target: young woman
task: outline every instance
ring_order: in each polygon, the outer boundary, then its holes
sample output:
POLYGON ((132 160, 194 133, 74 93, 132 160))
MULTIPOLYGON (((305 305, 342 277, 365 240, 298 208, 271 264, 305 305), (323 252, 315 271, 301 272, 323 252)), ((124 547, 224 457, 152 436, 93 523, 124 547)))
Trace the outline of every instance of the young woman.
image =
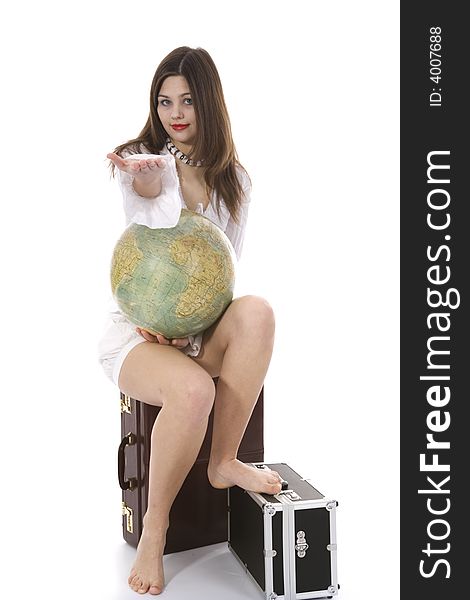
MULTIPOLYGON (((117 308, 111 313, 110 324, 100 343, 100 359, 106 373, 125 394, 144 402, 162 407, 152 431, 148 507, 134 565, 128 580, 131 588, 140 593, 160 594, 164 586, 162 559, 171 506, 198 454, 207 429, 208 417, 214 404, 214 424, 208 477, 212 487, 223 488, 237 485, 246 490, 274 494, 281 490, 281 479, 275 471, 259 470, 237 461, 237 451, 262 386, 272 354, 274 335, 274 317, 270 305, 260 297, 246 296, 234 299, 220 319, 200 336, 169 340, 160 335, 155 336, 129 322, 117 308), (217 376, 219 380, 216 391, 212 379, 217 376)), ((113 173, 117 172, 123 196, 127 222, 136 222, 152 227, 173 227, 177 223, 181 208, 202 212, 227 234, 239 258, 242 247, 251 189, 249 177, 237 159, 219 75, 210 55, 201 48, 180 47, 171 52, 158 66, 151 85, 149 118, 139 137, 118 146, 109 156, 113 173)))

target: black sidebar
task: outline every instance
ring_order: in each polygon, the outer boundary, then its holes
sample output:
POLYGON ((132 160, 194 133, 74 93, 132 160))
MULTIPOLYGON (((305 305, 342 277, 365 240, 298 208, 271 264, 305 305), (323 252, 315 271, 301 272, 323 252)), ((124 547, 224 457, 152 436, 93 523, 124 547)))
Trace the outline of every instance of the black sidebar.
POLYGON ((470 433, 465 415, 470 395, 466 383, 470 368, 469 336, 470 218, 469 174, 470 170, 468 89, 470 26, 464 14, 465 3, 428 0, 419 2, 401 2, 401 258, 401 533, 401 598, 432 600, 468 595, 467 554, 464 544, 469 538, 469 515, 465 490, 468 470, 470 433))

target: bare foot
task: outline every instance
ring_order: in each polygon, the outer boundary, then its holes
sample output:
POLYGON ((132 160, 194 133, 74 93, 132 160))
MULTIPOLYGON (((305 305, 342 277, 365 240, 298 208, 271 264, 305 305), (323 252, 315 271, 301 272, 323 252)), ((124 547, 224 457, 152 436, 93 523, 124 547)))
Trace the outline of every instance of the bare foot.
POLYGON ((235 459, 216 465, 209 463, 208 472, 208 477, 212 486, 219 489, 224 489, 236 485, 248 491, 270 494, 278 494, 281 490, 280 476, 276 471, 260 469, 253 467, 235 459))
POLYGON ((150 594, 157 595, 162 593, 164 586, 163 559, 163 553, 165 545, 167 527, 154 527, 149 520, 144 518, 144 528, 138 545, 136 558, 128 579, 129 586, 135 591, 141 594, 149 592, 150 594))

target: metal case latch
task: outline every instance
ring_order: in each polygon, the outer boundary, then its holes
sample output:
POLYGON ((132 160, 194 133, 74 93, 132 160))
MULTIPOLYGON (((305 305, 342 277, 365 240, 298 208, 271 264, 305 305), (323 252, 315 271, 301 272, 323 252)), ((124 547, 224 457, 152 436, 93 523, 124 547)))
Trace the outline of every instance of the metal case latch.
POLYGON ((295 546, 295 550, 297 551, 297 555, 300 559, 301 558, 305 557, 307 549, 309 548, 308 544, 307 544, 304 531, 298 531, 297 534, 297 542, 295 546))
POLYGON ((286 490, 279 493, 294 501, 300 500, 302 499, 295 491, 291 490, 286 490))

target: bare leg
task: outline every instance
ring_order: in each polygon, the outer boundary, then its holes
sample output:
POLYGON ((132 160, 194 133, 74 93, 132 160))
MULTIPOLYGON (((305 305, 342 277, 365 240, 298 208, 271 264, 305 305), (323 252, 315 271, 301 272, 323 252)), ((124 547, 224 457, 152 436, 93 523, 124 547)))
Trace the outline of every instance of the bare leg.
POLYGON ((281 488, 278 474, 273 471, 261 471, 250 467, 236 459, 239 446, 265 378, 272 354, 274 339, 274 318, 271 307, 264 299, 254 296, 246 296, 233 301, 216 327, 210 330, 207 337, 204 341, 202 354, 194 360, 212 374, 219 375, 215 402, 211 454, 208 470, 208 479, 215 488, 226 488, 235 485, 251 491, 267 493, 278 493, 281 488))
POLYGON ((162 406, 152 432, 148 509, 144 519, 144 528, 129 579, 130 588, 140 593, 160 594, 164 585, 163 564, 162 560, 170 508, 187 474, 194 463, 205 435, 208 419, 214 400, 213 376, 219 375, 211 456, 208 472, 209 479, 214 487, 224 488, 234 485, 257 492, 275 493, 281 490, 277 474, 251 468, 236 459, 238 448, 263 382, 271 357, 274 333, 274 322, 271 307, 263 300, 252 295, 234 301, 216 324, 207 332, 200 357, 191 360, 175 348, 147 342, 138 345, 128 355, 121 370, 119 385, 121 391, 144 402, 162 406))
POLYGON ((162 406, 152 431, 150 464, 149 469, 149 489, 148 508, 144 518, 144 527, 137 551, 136 559, 128 580, 131 588, 140 593, 160 594, 164 587, 163 564, 162 560, 171 506, 183 482, 196 459, 207 429, 208 417, 212 408, 215 392, 212 378, 201 368, 177 349, 146 342, 135 347, 128 355, 123 365, 119 380, 119 386, 122 391, 141 401, 162 406))

